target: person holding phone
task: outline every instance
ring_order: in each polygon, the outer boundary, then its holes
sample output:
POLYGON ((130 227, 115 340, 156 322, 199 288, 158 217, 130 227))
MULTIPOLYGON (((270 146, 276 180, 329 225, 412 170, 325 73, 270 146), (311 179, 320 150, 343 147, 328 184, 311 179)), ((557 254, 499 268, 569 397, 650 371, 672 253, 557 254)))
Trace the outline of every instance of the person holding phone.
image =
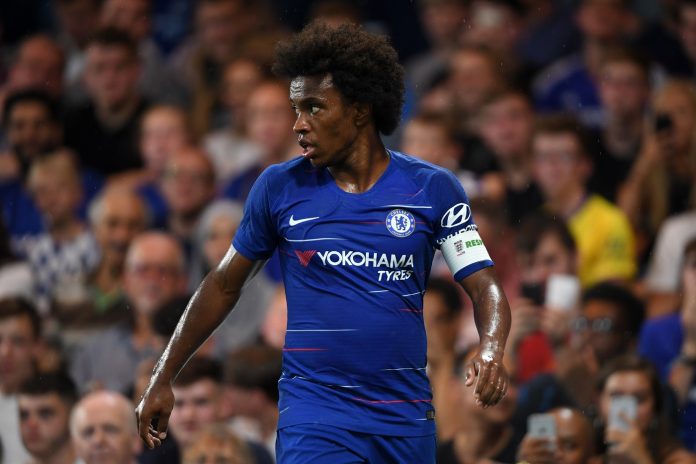
POLYGON ((673 427, 666 413, 665 395, 656 371, 649 361, 634 355, 629 355, 617 359, 606 368, 600 376, 597 386, 598 396, 597 408, 599 421, 602 425, 603 449, 608 463, 652 464, 662 463, 666 464, 689 463, 696 463, 696 455, 687 451, 673 434, 673 427))

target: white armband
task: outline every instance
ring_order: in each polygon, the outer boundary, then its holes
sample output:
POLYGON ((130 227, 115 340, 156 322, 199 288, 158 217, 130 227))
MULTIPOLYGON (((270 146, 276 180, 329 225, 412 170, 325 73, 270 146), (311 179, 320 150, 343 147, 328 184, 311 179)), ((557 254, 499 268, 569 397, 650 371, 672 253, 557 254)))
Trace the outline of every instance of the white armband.
POLYGON ((453 275, 465 268, 473 264, 484 261, 490 261, 491 259, 479 235, 478 231, 474 230, 464 230, 446 239, 441 245, 441 251, 449 268, 453 275))

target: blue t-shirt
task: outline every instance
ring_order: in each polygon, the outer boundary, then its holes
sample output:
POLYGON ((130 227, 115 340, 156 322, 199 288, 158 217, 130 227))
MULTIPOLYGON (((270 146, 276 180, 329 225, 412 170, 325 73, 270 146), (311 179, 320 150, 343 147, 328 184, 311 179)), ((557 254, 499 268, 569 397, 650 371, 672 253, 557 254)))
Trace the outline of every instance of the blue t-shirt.
POLYGON ((326 168, 315 168, 303 157, 266 169, 251 189, 233 245, 238 252, 252 260, 268 259, 277 247, 279 251, 288 306, 288 322, 283 358, 283 371, 279 383, 279 428, 302 423, 320 423, 353 430, 384 435, 417 436, 434 433, 432 397, 426 371, 426 337, 423 320, 423 297, 436 248, 451 247, 451 261, 460 265, 454 270, 457 281, 492 264, 475 230, 466 194, 451 172, 397 152, 391 152, 387 169, 368 191, 356 194, 342 191, 326 168))

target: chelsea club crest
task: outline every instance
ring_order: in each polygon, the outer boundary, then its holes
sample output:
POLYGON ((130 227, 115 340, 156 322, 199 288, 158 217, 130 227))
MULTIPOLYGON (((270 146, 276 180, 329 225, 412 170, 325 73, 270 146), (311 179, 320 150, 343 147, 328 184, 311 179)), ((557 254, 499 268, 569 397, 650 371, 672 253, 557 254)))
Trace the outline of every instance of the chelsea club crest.
POLYGON ((406 237, 412 234, 415 229, 415 220, 413 215, 407 211, 399 209, 391 210, 386 218, 386 228, 391 234, 397 237, 406 237))

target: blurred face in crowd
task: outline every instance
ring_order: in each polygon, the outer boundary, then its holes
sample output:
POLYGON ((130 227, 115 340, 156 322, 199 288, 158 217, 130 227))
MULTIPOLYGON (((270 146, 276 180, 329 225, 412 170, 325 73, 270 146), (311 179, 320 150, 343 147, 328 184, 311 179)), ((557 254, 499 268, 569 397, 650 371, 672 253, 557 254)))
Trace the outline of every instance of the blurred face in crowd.
POLYGON ((33 375, 36 355, 38 351, 38 343, 37 336, 34 332, 29 317, 22 315, 11 317, 0 320, 0 392, 7 394, 13 393, 33 375))
POLYGON ((252 464, 256 461, 250 457, 245 445, 232 431, 224 429, 222 430, 214 430, 214 427, 223 427, 221 426, 208 427, 196 436, 195 440, 190 446, 183 450, 182 464, 203 464, 207 463, 222 464, 252 464))
POLYGON ((620 308, 611 302, 596 299, 588 301, 582 305, 582 325, 579 329, 587 341, 588 346, 591 346, 598 360, 601 365, 630 349, 629 344, 631 340, 625 333, 625 322, 622 318, 620 308))
POLYGON ((212 220, 206 235, 204 245, 204 253, 209 267, 214 268, 218 265, 226 253, 239 225, 239 221, 234 218, 224 215, 219 215, 212 220))
POLYGON ((685 2, 679 7, 680 15, 680 30, 681 41, 685 50, 692 62, 696 62, 696 5, 685 2))
POLYGON ((103 261, 115 265, 120 265, 124 263, 128 247, 135 236, 144 230, 146 221, 145 208, 141 199, 133 193, 123 190, 112 190, 104 193, 101 202, 101 206, 96 218, 93 218, 92 229, 101 251, 103 261))
POLYGON ((150 5, 148 0, 106 0, 101 9, 101 20, 102 26, 113 27, 125 31, 131 36, 133 40, 138 41, 145 39, 149 33, 151 25, 150 20, 150 5))
POLYGON ((181 296, 185 290, 184 257, 179 244, 172 237, 159 233, 145 233, 135 238, 131 244, 126 260, 126 269, 124 277, 124 289, 129 299, 134 305, 134 310, 142 314, 152 314, 164 304, 177 296, 181 296))
POLYGON ((6 135, 9 144, 16 153, 25 160, 30 160, 43 153, 56 147, 60 138, 60 130, 56 122, 52 121, 48 108, 42 103, 38 101, 26 100, 15 105, 5 117, 6 135))
POLYGON ((219 415, 222 392, 222 386, 211 379, 202 379, 187 386, 173 386, 175 402, 170 418, 169 426, 176 439, 183 448, 191 445, 197 432, 207 425, 215 422, 221 419, 219 415))
POLYGON ((464 2, 455 0, 443 0, 439 1, 426 2, 422 10, 422 14, 421 18, 427 34, 430 40, 435 47, 450 47, 455 43, 460 30, 465 20, 467 11, 464 2))
POLYGON ((532 284, 545 284, 551 275, 558 274, 576 274, 576 258, 574 253, 566 248, 558 235, 551 232, 546 232, 539 239, 536 247, 530 255, 521 257, 521 269, 524 282, 532 284))
POLYGON ((141 127, 140 150, 145 164, 148 170, 157 175, 161 175, 170 156, 184 149, 192 141, 185 113, 176 107, 158 106, 148 111, 142 118, 141 127))
POLYGON ((569 194, 583 188, 584 181, 589 171, 589 166, 582 154, 582 146, 573 133, 539 133, 533 137, 532 143, 533 161, 532 165, 534 178, 544 195, 546 200, 551 202, 565 199, 569 194))
POLYGON ((499 159, 506 160, 517 158, 526 154, 529 149, 534 114, 528 100, 520 94, 510 94, 488 104, 483 108, 480 126, 480 133, 485 143, 499 159))
POLYGON ((8 87, 12 90, 32 88, 40 88, 55 97, 60 96, 63 88, 63 78, 64 56, 60 48, 50 39, 44 36, 34 36, 21 44, 16 61, 9 70, 8 87))
POLYGON ((629 14, 624 4, 624 0, 583 0, 579 9, 577 18, 579 27, 585 36, 593 40, 608 41, 618 40, 625 32, 626 24, 629 14))
POLYGON ((244 119, 244 110, 250 94, 254 88, 260 81, 262 77, 261 71, 257 63, 249 59, 241 58, 232 61, 226 66, 223 72, 222 83, 222 100, 225 106, 231 110, 235 118, 244 119))
POLYGON ((603 106, 612 118, 621 120, 629 118, 633 119, 643 116, 649 98, 650 88, 648 78, 640 67, 629 61, 611 61, 604 64, 601 69, 601 78, 599 88, 600 97, 603 106))
POLYGON ((59 227, 74 219, 82 197, 82 190, 79 176, 75 166, 67 153, 51 154, 51 159, 32 166, 29 173, 28 186, 32 197, 45 223, 50 227, 59 227))
POLYGON ((458 155, 458 151, 456 146, 451 139, 447 128, 440 124, 434 121, 428 121, 420 119, 414 119, 408 122, 404 130, 401 148, 403 152, 417 157, 428 162, 451 169, 456 167, 458 155))
POLYGON ((286 86, 279 83, 264 83, 256 87, 250 96, 246 108, 247 132, 249 139, 260 147, 269 160, 282 160, 288 152, 294 138, 293 130, 294 116, 288 102, 288 90, 286 86))
POLYGON ((70 442, 69 422, 70 412, 70 406, 56 392, 39 395, 20 394, 18 399, 20 423, 20 429, 23 445, 37 460, 46 461, 70 442))
POLYGON ((90 95, 98 108, 109 111, 117 111, 124 105, 129 104, 137 94, 137 86, 140 75, 140 67, 137 57, 133 56, 126 47, 115 45, 105 45, 94 43, 89 46, 86 51, 86 61, 84 75, 85 84, 90 95))
POLYGON ((460 108, 468 112, 475 112, 487 96, 501 86, 501 78, 492 60, 484 53, 469 49, 464 49, 454 53, 450 60, 451 73, 450 78, 450 87, 460 108))
POLYGON ((470 43, 489 47, 493 50, 503 53, 511 52, 519 35, 520 29, 519 21, 513 10, 507 6, 498 2, 487 0, 477 0, 472 3, 470 24, 464 30, 463 37, 464 43, 470 43))
POLYGON ((696 128, 696 92, 691 85, 679 82, 667 83, 658 93, 655 97, 654 104, 654 112, 657 114, 665 114, 669 116, 672 121, 673 125, 671 130, 667 131, 668 142, 667 143, 672 154, 679 153, 687 153, 692 145, 696 128))
POLYGON ((197 8, 196 17, 196 26, 202 47, 209 57, 221 64, 230 58, 238 41, 247 28, 244 22, 247 17, 241 4, 236 0, 226 1, 201 1, 197 8))
POLYGON ((652 391, 649 377, 645 372, 639 371, 621 371, 610 375, 601 394, 599 402, 600 414, 606 425, 608 420, 611 401, 615 397, 628 395, 636 397, 637 403, 637 409, 636 422, 639 429, 643 432, 647 431, 649 425, 653 417, 655 408, 655 401, 652 391))
POLYGON ((126 398, 117 393, 102 391, 89 395, 79 402, 72 413, 71 422, 71 433, 76 454, 86 464, 131 464, 135 462, 135 456, 140 450, 140 442, 137 435, 134 408, 126 398))
POLYGON ((196 216, 213 197, 215 188, 213 168, 206 154, 197 149, 192 148, 179 151, 168 159, 162 181, 162 191, 172 213, 183 216, 196 216))
POLYGON ((561 408, 551 411, 556 423, 557 443, 557 452, 555 456, 557 464, 587 464, 592 457, 593 452, 592 437, 592 428, 587 418, 578 411, 567 408, 561 408))
POLYGON ((56 12, 62 29, 80 47, 85 44, 98 25, 99 8, 97 0, 74 0, 66 2, 55 2, 56 12))

